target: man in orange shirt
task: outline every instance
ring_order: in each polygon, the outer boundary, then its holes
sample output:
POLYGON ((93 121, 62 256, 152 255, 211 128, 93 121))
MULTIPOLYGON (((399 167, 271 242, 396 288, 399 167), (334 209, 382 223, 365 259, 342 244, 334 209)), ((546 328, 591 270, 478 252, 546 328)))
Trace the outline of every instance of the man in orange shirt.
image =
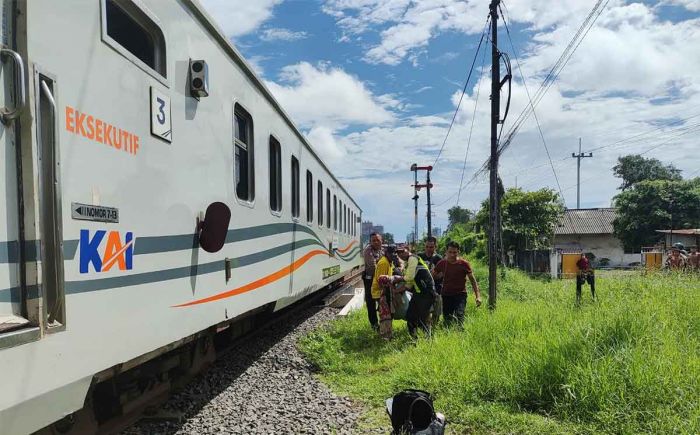
POLYGON ((466 282, 468 278, 475 295, 477 308, 481 305, 481 299, 479 287, 473 274, 471 266, 467 260, 458 257, 459 253, 459 245, 452 241, 447 244, 446 256, 434 268, 432 272, 434 279, 442 279, 442 290, 443 316, 445 325, 449 326, 456 321, 461 328, 463 322, 467 299, 466 282))

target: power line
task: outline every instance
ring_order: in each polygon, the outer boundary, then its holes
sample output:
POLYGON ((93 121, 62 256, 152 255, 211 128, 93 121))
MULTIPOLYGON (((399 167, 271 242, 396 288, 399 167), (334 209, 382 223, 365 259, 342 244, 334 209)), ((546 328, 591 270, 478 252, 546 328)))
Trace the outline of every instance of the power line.
MULTIPOLYGON (((535 119, 540 136, 548 158, 555 180, 563 201, 565 201, 559 180, 553 163, 551 157, 543 132, 540 124, 526 83, 526 79, 522 71, 518 57, 511 37, 505 14, 504 15, 501 9, 501 13, 503 16, 503 21, 511 48, 516 61, 517 66, 531 107, 532 107, 532 112, 535 119)), ((506 7, 505 2, 502 6, 506 7)))
POLYGON ((479 79, 472 117, 469 135, 464 159, 459 188, 457 192, 457 198, 455 206, 459 206, 459 203, 463 184, 467 161, 468 156, 470 148, 474 124, 477 111, 478 103, 480 92, 481 84, 485 67, 485 61, 487 50, 484 51, 479 79))
POLYGON ((480 40, 476 51, 466 80, 458 103, 444 139, 442 145, 434 162, 432 166, 435 167, 440 157, 445 146, 459 110, 464 96, 466 92, 478 55, 482 45, 483 40, 488 28, 490 28, 490 21, 487 17, 486 23, 482 32, 480 40))
MULTIPOLYGON (((646 132, 641 133, 615 141, 609 144, 590 149, 596 151, 611 149, 616 149, 653 143, 660 138, 650 137, 641 137, 647 135, 651 135, 659 130, 700 116, 700 114, 696 114, 686 118, 672 121, 667 124, 646 132)), ((698 123, 659 132, 665 135, 665 139, 662 143, 653 145, 651 149, 647 149, 641 152, 642 155, 662 146, 670 143, 674 140, 686 135, 697 131, 700 127, 700 123, 698 123)), ((505 174, 506 177, 514 176, 529 172, 550 164, 550 161, 522 168, 516 171, 505 174)), ((540 183, 546 176, 542 178, 541 174, 532 174, 531 180, 526 180, 521 183, 524 189, 540 183)), ((574 161, 570 159, 570 155, 559 159, 553 160, 554 166, 559 168, 572 165, 574 161)), ((478 170, 466 184, 462 186, 461 191, 473 184, 481 175, 478 170)), ((455 192, 449 197, 435 207, 440 207, 449 202, 459 193, 455 192)), ((564 187, 563 192, 569 189, 564 187)))
MULTIPOLYGON (((532 98, 532 104, 527 106, 516 119, 506 136, 505 142, 499 145, 499 154, 505 151, 509 146, 523 124, 527 120, 546 93, 556 80, 561 72, 582 42, 607 5, 610 0, 598 0, 569 43, 551 69, 532 98)), ((483 173, 489 170, 489 159, 480 167, 479 172, 483 173)))

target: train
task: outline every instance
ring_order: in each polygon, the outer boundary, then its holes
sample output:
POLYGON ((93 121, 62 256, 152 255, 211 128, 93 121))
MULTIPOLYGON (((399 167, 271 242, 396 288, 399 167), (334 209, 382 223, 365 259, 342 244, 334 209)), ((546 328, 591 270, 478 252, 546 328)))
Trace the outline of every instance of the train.
POLYGON ((0 94, 0 180, 0 296, 0 434, 55 433, 97 433, 112 416, 130 411, 129 398, 158 394, 160 385, 168 385, 211 360, 213 335, 255 328, 254 315, 271 316, 306 296, 344 281, 362 269, 360 230, 362 209, 315 151, 254 70, 196 0, 2 0, 0 94))

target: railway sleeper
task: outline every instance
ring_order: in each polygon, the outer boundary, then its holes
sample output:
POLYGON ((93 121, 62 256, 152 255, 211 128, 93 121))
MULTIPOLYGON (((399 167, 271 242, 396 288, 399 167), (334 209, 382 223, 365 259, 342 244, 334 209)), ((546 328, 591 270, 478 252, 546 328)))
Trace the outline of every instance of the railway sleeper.
POLYGON ((153 356, 154 352, 95 375, 83 408, 40 430, 34 435, 84 435, 117 433, 138 420, 145 411, 149 414, 167 399, 172 391, 182 387, 204 371, 216 360, 217 354, 226 350, 240 337, 266 324, 272 317, 275 304, 268 304, 236 318, 219 324, 185 339, 162 348, 157 356, 153 356))

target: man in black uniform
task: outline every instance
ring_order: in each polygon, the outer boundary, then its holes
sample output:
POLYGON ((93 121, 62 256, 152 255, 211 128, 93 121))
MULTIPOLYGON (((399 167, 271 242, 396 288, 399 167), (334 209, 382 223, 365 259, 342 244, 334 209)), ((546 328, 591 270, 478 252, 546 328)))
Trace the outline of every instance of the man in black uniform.
POLYGON ((364 293, 369 323, 374 330, 379 330, 379 323, 377 315, 377 300, 373 299, 371 291, 376 265, 382 255, 382 237, 378 233, 374 232, 370 236, 370 242, 364 250, 363 254, 365 270, 363 274, 364 293))
POLYGON ((430 333, 430 312, 434 302, 436 293, 433 278, 427 265, 421 258, 416 255, 412 255, 407 247, 397 252, 401 259, 405 261, 404 280, 407 288, 413 295, 409 304, 406 315, 406 319, 409 333, 414 339, 417 338, 416 329, 421 328, 429 337, 430 333))
MULTIPOLYGON (((439 254, 436 253, 437 238, 431 236, 426 239, 425 246, 425 252, 417 254, 426 264, 432 273, 434 268, 442 258, 439 254)), ((437 325, 442 311, 442 299, 441 295, 442 279, 434 279, 436 295, 432 310, 432 315, 431 322, 433 326, 437 325)))

